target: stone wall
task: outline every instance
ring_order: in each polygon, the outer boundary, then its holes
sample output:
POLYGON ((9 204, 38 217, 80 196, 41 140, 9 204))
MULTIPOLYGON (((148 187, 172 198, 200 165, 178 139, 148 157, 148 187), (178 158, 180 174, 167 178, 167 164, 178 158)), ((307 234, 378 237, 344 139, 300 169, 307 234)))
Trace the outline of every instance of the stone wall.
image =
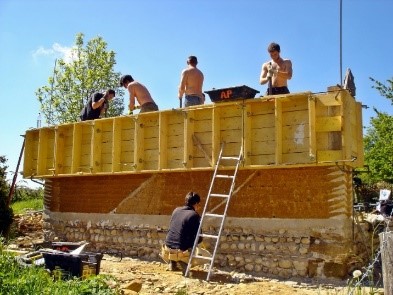
MULTIPOLYGON (((228 218, 221 239, 215 262, 215 266, 225 270, 252 273, 277 275, 283 277, 297 276, 302 277, 334 277, 343 278, 356 267, 363 262, 352 250, 352 243, 345 237, 351 235, 352 224, 342 220, 339 225, 335 222, 323 220, 302 220, 295 224, 289 220, 284 220, 228 218)), ((164 243, 170 216, 155 216, 116 214, 100 214, 58 213, 45 212, 44 224, 46 240, 52 240, 56 238, 62 241, 79 241, 84 240, 90 243, 88 247, 92 251, 114 253, 150 260, 159 260, 160 247, 164 243)), ((206 233, 217 233, 216 228, 210 226, 202 230, 206 233)), ((205 246, 211 250, 209 241, 204 240, 205 246)))

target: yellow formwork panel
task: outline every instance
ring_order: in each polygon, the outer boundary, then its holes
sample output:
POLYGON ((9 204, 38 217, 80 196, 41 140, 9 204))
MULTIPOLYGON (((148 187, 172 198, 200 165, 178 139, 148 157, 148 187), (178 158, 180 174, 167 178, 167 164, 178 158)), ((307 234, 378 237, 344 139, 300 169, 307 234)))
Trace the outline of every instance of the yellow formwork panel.
POLYGON ((197 170, 212 170, 219 154, 222 142, 226 143, 225 156, 237 155, 243 145, 244 159, 241 169, 268 169, 276 167, 304 167, 312 165, 332 165, 338 162, 342 162, 349 166, 358 167, 363 165, 363 151, 361 105, 345 89, 316 94, 308 92, 232 101, 188 108, 167 110, 162 111, 88 121, 30 130, 26 131, 26 144, 24 162, 24 176, 45 178, 63 176, 126 173, 163 172, 197 170))

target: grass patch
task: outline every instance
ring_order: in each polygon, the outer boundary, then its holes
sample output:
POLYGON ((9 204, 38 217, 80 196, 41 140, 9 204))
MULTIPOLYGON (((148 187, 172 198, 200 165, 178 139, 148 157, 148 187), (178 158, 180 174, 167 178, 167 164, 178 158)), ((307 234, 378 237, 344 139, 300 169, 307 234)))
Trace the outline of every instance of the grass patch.
POLYGON ((70 280, 54 280, 48 272, 42 267, 35 266, 27 267, 19 265, 14 256, 2 251, 3 246, 0 240, 0 294, 7 294, 11 295, 28 294, 33 295, 37 294, 50 295, 54 294, 59 295, 87 295, 91 294, 110 295, 121 294, 118 284, 113 277, 102 275, 92 276, 84 280, 78 278, 74 278, 70 280))
POLYGON ((39 198, 41 199, 33 199, 18 201, 14 203, 11 204, 11 208, 13 209, 14 214, 22 214, 29 210, 37 211, 38 210, 42 210, 43 208, 43 199, 39 198))

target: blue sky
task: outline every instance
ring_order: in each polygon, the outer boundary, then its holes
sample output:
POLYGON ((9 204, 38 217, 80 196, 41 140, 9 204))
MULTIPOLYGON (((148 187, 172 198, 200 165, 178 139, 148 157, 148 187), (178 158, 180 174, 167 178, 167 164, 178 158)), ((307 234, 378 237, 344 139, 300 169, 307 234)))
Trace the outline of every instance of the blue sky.
MULTIPOLYGON (((294 74, 288 85, 291 92, 324 92, 328 86, 340 84, 340 43, 339 0, 196 0, 192 1, 184 0, 83 0, 0 0, 0 91, 2 106, 0 141, 0 153, 8 158, 8 172, 15 170, 22 142, 22 136, 28 128, 35 127, 40 105, 35 96, 35 90, 46 84, 53 69, 55 59, 64 56, 74 43, 76 34, 82 32, 85 36, 85 42, 100 35, 108 44, 108 49, 116 52, 116 71, 130 75, 147 86, 160 109, 169 109, 178 106, 177 91, 181 72, 189 55, 196 55, 199 60, 199 67, 205 74, 204 90, 242 85, 246 85, 265 93, 266 87, 258 84, 262 63, 270 59, 265 48, 273 40, 281 45, 281 57, 292 59, 294 74)), ((356 99, 371 108, 363 110, 363 123, 367 126, 373 113, 372 106, 392 114, 391 103, 373 89, 369 76, 383 82, 393 77, 393 41, 392 0, 343 0, 342 58, 343 78, 348 67, 352 70, 357 88, 356 99)), ((14 176, 9 172, 8 179, 14 176)))

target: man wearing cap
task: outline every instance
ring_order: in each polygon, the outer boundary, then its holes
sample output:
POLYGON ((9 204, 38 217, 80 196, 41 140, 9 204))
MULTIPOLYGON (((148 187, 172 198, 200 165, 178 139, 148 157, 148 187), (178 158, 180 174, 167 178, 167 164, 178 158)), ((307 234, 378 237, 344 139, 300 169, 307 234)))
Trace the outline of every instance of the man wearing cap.
POLYGON ((106 110, 109 106, 109 101, 111 101, 115 96, 115 91, 112 89, 108 89, 107 91, 103 93, 97 92, 92 95, 88 100, 88 101, 82 110, 80 114, 80 117, 81 121, 98 119, 99 117, 103 115, 106 110))
POLYGON ((147 88, 142 84, 134 80, 131 75, 123 75, 120 79, 120 85, 127 89, 129 93, 129 111, 132 112, 135 108, 135 100, 136 98, 140 106, 140 113, 155 111, 158 111, 158 107, 152 98, 147 88))
POLYGON ((276 43, 271 43, 268 47, 268 51, 272 60, 267 62, 262 65, 262 69, 260 77, 260 84, 264 84, 269 83, 269 88, 266 95, 284 94, 288 94, 289 92, 287 85, 287 80, 290 80, 292 77, 292 65, 291 60, 287 59, 280 58, 280 45, 276 43))
POLYGON ((204 78, 203 74, 197 67, 198 61, 196 56, 188 56, 187 63, 188 67, 182 71, 178 97, 180 101, 185 93, 185 107, 190 107, 188 106, 203 104, 205 100, 204 93, 203 95, 202 89, 204 78))

